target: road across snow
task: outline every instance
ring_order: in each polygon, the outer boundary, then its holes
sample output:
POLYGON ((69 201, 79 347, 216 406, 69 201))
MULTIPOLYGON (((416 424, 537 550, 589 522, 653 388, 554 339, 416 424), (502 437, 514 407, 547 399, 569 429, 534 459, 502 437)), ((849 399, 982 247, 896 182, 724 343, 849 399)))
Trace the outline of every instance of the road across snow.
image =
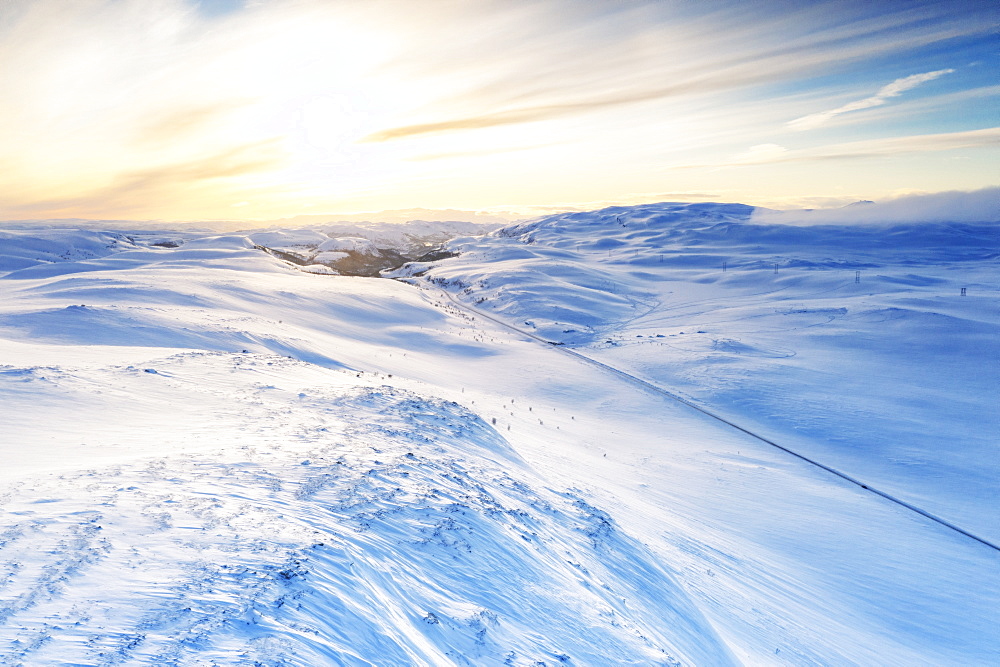
MULTIPOLYGON (((983 545, 1000 552, 999 546, 954 524, 850 476, 841 471, 814 460, 753 432, 716 414, 710 410, 678 395, 664 388, 631 375, 619 369, 593 359, 571 349, 557 348, 559 352, 567 354, 598 368, 684 405, 766 444, 776 448, 808 464, 819 468, 841 479, 931 520, 983 545)), ((500 320, 462 304, 448 292, 443 293, 457 306, 494 322, 526 337, 547 345, 554 344, 539 336, 510 325, 500 320)))

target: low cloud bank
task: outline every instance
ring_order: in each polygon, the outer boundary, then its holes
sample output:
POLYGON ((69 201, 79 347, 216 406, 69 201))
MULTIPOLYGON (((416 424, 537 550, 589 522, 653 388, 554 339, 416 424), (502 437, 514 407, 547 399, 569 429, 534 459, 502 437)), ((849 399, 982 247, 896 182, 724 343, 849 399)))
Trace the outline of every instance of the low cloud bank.
POLYGON ((899 224, 903 223, 980 222, 1000 223, 1000 187, 991 187, 973 191, 955 191, 905 196, 878 202, 861 202, 838 208, 826 209, 775 210, 759 208, 755 210, 750 219, 750 223, 765 224, 811 225, 826 224, 899 224))
POLYGON ((499 226, 526 219, 531 215, 506 210, 500 211, 415 208, 351 213, 334 213, 306 215, 270 220, 249 219, 193 221, 134 220, 120 219, 115 220, 74 218, 48 219, 0 220, 0 229, 37 229, 41 228, 103 230, 172 230, 218 232, 229 232, 276 228, 292 229, 315 226, 359 223, 372 226, 385 225, 404 225, 415 222, 437 223, 460 222, 499 226))

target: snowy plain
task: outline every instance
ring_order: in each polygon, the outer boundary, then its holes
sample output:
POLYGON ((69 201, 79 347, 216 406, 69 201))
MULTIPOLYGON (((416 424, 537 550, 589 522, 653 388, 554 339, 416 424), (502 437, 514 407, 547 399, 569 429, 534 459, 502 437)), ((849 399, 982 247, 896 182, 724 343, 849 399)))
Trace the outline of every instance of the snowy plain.
POLYGON ((0 230, 0 501, 0 660, 2 664, 687 665, 764 664, 990 665, 1000 663, 1000 552, 566 351, 570 350, 657 385, 993 541, 1000 541, 996 484, 1000 331, 997 226, 973 223, 798 227, 754 220, 750 206, 660 204, 554 216, 448 242, 455 257, 403 266, 393 280, 315 274, 262 249, 311 247, 315 252, 371 251, 362 230, 224 233, 23 228, 0 230))

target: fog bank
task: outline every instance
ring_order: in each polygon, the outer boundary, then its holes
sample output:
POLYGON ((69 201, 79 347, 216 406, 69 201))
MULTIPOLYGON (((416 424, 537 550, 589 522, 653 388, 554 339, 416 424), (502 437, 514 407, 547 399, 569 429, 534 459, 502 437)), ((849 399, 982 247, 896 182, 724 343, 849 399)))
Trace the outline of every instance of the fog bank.
POLYGON ((760 208, 756 209, 750 218, 750 222, 760 224, 814 225, 819 224, 885 224, 963 222, 1000 222, 1000 187, 992 187, 971 191, 953 191, 928 194, 910 195, 878 202, 860 202, 843 207, 830 209, 775 210, 760 208))

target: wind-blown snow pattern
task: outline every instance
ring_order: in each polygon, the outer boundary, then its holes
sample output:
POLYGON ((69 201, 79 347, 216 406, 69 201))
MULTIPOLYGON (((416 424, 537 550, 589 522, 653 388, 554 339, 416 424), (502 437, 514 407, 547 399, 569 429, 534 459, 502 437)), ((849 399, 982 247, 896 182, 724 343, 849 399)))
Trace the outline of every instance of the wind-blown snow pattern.
POLYGON ((127 368, 101 369, 111 384, 166 383, 167 391, 209 393, 242 386, 238 376, 250 374, 258 382, 237 401, 246 418, 226 430, 239 441, 239 452, 205 452, 184 460, 156 457, 103 470, 76 472, 7 493, 4 506, 11 517, 3 538, 5 592, 0 639, 18 662, 106 664, 140 660, 154 664, 324 664, 435 664, 476 659, 527 665, 543 660, 672 664, 679 659, 720 664, 731 659, 673 575, 602 512, 572 492, 540 489, 500 434, 456 403, 424 398, 390 387, 353 382, 356 375, 314 370, 289 359, 198 352, 156 359, 154 374, 127 368))
POLYGON ((995 542, 1000 539, 996 510, 997 299, 995 226, 972 224, 793 228, 755 223, 742 205, 660 204, 554 216, 451 242, 438 259, 397 268, 395 280, 318 274, 281 252, 401 253, 365 234, 314 229, 225 234, 191 231, 11 229, 0 234, 0 665, 687 665, 998 664, 995 608, 1000 598, 1000 553, 669 398, 670 392, 995 542), (619 369, 612 373, 565 350, 619 369))

